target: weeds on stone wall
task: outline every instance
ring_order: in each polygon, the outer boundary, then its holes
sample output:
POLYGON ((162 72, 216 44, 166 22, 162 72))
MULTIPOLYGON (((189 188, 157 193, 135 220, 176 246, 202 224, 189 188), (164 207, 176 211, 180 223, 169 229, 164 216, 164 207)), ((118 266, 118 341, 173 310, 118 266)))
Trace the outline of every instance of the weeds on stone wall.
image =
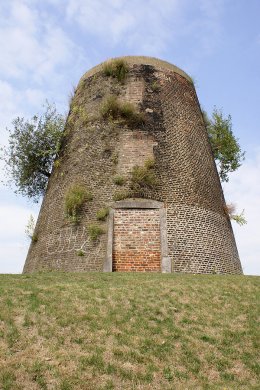
POLYGON ((101 208, 101 209, 97 211, 96 216, 98 220, 104 221, 109 213, 109 208, 107 207, 103 208, 101 208))
POLYGON ((146 159, 144 166, 134 166, 131 173, 131 183, 130 185, 132 190, 138 191, 139 190, 146 187, 149 188, 153 188, 157 185, 158 181, 154 171, 154 165, 155 163, 153 159, 148 159, 147 161, 146 159))
POLYGON ((36 243, 38 240, 38 236, 35 231, 35 227, 36 223, 34 218, 33 215, 30 215, 29 219, 25 228, 25 232, 28 238, 29 237, 31 239, 32 243, 36 243))
POLYGON ((103 66, 103 71, 106 76, 116 78, 120 83, 124 83, 126 77, 129 70, 127 63, 122 59, 114 59, 116 60, 111 60, 106 62, 103 66))
POLYGON ((117 165, 118 163, 119 156, 118 152, 115 152, 113 153, 111 158, 114 165, 117 165))
POLYGON ((236 206, 233 204, 226 204, 224 207, 224 211, 227 216, 232 220, 233 220, 241 226, 242 226, 248 223, 244 215, 244 209, 240 214, 236 214, 236 206))
POLYGON ((73 100, 75 96, 77 88, 76 86, 72 86, 72 90, 69 92, 68 97, 68 102, 70 108, 73 104, 73 100))
POLYGON ((86 201, 91 201, 93 198, 91 192, 87 191, 84 185, 80 184, 73 184, 75 185, 71 186, 65 196, 65 213, 66 217, 70 222, 74 223, 78 223, 80 219, 80 212, 83 205, 86 201))
POLYGON ((56 169, 60 167, 60 162, 61 164, 60 159, 56 159, 54 162, 54 168, 56 168, 56 169))
POLYGON ((127 198, 130 197, 130 193, 127 191, 118 191, 114 193, 113 198, 114 201, 119 201, 127 198))
POLYGON ((125 184, 126 180, 123 176, 119 175, 115 175, 117 176, 114 176, 113 180, 114 184, 121 186, 125 184))
POLYGON ((160 88, 160 85, 158 81, 154 81, 150 86, 151 90, 154 92, 159 92, 160 88))
POLYGON ((77 256, 81 257, 85 256, 85 252, 81 249, 80 248, 77 252, 77 256))
POLYGON ((137 126, 141 125, 145 123, 145 117, 143 113, 137 111, 135 107, 131 103, 127 102, 123 103, 118 100, 116 96, 112 95, 105 100, 101 106, 100 110, 101 116, 105 119, 109 119, 109 118, 114 120, 119 119, 123 120, 125 123, 131 126, 137 126))
POLYGON ((100 235, 104 234, 105 233, 104 229, 100 226, 95 224, 90 224, 88 227, 88 231, 91 241, 96 241, 100 235))
POLYGON ((86 126, 89 121, 89 117, 88 114, 84 108, 77 105, 73 105, 71 109, 71 113, 69 117, 69 124, 74 123, 79 120, 81 124, 86 126))

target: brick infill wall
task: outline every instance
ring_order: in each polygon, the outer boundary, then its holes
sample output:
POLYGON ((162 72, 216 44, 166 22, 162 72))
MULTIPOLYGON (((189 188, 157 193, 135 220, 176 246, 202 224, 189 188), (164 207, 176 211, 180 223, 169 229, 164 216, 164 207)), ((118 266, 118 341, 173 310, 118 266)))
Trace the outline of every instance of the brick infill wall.
POLYGON ((113 271, 127 272, 161 272, 161 259, 160 236, 160 224, 159 209, 116 209, 114 216, 114 226, 113 249, 113 271))

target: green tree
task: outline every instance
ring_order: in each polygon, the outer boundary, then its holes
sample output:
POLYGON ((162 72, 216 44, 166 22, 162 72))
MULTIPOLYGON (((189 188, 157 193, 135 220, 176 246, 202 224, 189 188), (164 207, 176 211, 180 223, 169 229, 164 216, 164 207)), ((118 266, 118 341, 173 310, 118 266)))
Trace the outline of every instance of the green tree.
POLYGON ((10 179, 9 184, 14 183, 17 188, 15 192, 27 196, 37 202, 38 200, 45 192, 54 161, 58 154, 60 147, 65 122, 63 116, 58 113, 55 106, 47 102, 44 106, 44 114, 33 116, 31 120, 18 117, 12 121, 13 129, 9 130, 9 143, 7 147, 1 148, 1 158, 5 163, 5 169, 6 173, 10 179))
POLYGON ((215 160, 218 167, 219 175, 222 182, 227 182, 229 179, 228 174, 238 169, 241 165, 244 158, 245 152, 242 152, 239 144, 233 133, 232 128, 232 122, 230 114, 226 119, 223 115, 222 111, 215 108, 210 119, 204 110, 203 115, 212 149, 215 160))

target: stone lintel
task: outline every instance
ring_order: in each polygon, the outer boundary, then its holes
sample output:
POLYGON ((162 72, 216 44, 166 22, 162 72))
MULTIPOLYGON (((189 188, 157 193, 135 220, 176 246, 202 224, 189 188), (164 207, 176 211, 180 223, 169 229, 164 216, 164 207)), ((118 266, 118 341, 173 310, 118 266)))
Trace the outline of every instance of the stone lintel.
POLYGON ((138 209, 138 208, 145 209, 159 209, 163 208, 164 205, 163 202, 161 202, 153 200, 149 200, 140 198, 135 198, 137 199, 128 199, 115 202, 112 206, 114 208, 124 208, 129 209, 133 208, 138 209))

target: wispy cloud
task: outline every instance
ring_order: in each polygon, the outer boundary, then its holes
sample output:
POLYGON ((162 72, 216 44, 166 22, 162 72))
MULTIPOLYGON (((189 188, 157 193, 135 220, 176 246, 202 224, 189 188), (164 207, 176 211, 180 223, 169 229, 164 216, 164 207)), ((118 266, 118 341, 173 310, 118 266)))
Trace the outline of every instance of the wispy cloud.
POLYGON ((19 79, 19 82, 27 80, 29 75, 31 81, 41 84, 46 81, 49 77, 59 73, 61 68, 65 65, 72 62, 76 54, 79 50, 73 42, 64 32, 61 28, 48 18, 35 7, 30 8, 26 1, 20 0, 11 0, 8 8, 2 4, 0 10, 4 20, 0 27, 0 41, 2 58, 0 64, 0 74, 13 79, 19 79))
POLYGON ((183 3, 178 0, 163 0, 159 2, 154 0, 150 0, 143 2, 136 0, 129 2, 121 0, 109 0, 105 2, 100 0, 95 1, 87 0, 82 0, 76 1, 72 0, 68 0, 66 11, 68 20, 75 22, 80 26, 83 31, 87 31, 91 35, 101 38, 107 44, 112 48, 119 44, 128 48, 129 50, 139 48, 140 53, 147 54, 159 53, 165 48, 168 41, 173 38, 171 29, 169 23, 169 18, 173 24, 183 3))

